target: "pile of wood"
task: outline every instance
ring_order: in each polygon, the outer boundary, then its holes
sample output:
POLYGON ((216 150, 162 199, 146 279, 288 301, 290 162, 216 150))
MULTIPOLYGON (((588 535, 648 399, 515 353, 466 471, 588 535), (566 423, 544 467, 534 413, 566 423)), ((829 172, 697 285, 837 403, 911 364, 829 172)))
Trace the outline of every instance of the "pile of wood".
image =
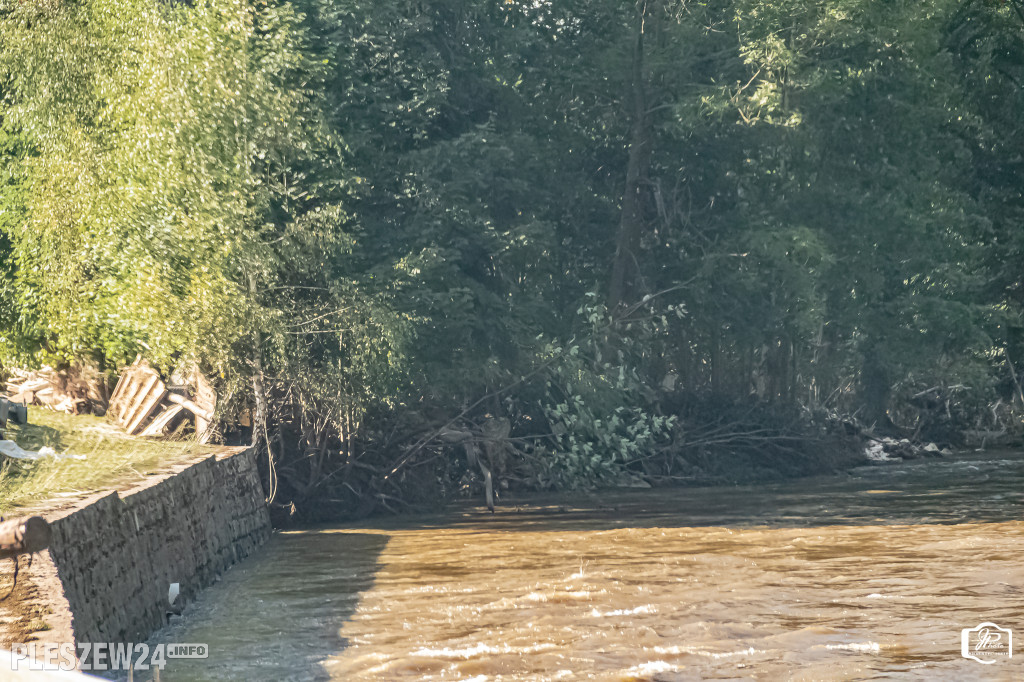
POLYGON ((130 434, 148 437, 165 437, 178 432, 185 420, 193 420, 197 439, 202 443, 207 443, 212 436, 211 427, 216 409, 217 395, 207 379, 196 369, 188 378, 172 377, 171 384, 167 385, 146 360, 139 356, 134 363, 123 371, 111 397, 107 414, 109 419, 130 434))
POLYGON ((56 371, 49 367, 44 367, 39 370, 29 371, 12 369, 6 383, 7 396, 12 403, 41 406, 70 414, 93 414, 102 415, 106 412, 109 397, 105 381, 98 371, 83 367, 75 367, 65 370, 56 371))

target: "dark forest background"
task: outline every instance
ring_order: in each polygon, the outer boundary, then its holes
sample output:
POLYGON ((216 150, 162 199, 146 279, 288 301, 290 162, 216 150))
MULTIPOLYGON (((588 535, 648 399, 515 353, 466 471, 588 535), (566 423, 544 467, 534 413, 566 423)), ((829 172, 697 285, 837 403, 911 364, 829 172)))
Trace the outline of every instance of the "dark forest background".
POLYGON ((231 438, 240 414, 250 415, 277 502, 308 516, 401 508, 481 488, 550 489, 714 479, 764 471, 798 473, 829 465, 843 434, 863 430, 958 445, 971 430, 1020 437, 1024 286, 1024 5, 1017 0, 709 0, 705 2, 542 0, 259 0, 0 0, 0 366, 89 365, 111 373, 141 353, 165 372, 197 365, 218 384, 223 438, 231 438))

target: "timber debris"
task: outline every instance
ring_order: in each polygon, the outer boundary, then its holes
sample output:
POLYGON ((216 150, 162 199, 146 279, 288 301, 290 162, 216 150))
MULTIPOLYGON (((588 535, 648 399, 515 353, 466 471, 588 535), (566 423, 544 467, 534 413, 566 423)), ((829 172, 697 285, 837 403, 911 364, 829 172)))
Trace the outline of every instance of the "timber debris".
POLYGON ((210 383, 196 368, 186 381, 166 383, 140 354, 133 364, 123 370, 110 400, 108 419, 131 435, 140 435, 146 437, 165 437, 175 433, 185 420, 193 419, 198 442, 205 444, 209 442, 213 434, 211 429, 217 404, 217 395, 210 383))
POLYGON ((102 416, 106 411, 109 398, 107 387, 102 375, 95 369, 83 366, 74 366, 68 369, 58 370, 48 367, 31 371, 11 369, 5 385, 7 396, 12 404, 43 406, 52 410, 69 414, 94 414, 102 416))

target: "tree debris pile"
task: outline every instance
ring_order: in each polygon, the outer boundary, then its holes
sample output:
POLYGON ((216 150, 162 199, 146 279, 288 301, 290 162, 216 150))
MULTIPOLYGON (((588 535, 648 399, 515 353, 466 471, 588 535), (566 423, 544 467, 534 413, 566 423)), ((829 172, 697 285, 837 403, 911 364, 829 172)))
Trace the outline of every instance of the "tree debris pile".
POLYGON ((869 460, 877 462, 896 461, 926 457, 932 457, 947 456, 953 454, 949 448, 940 448, 935 442, 921 443, 915 443, 906 438, 898 439, 887 437, 868 440, 865 449, 865 455, 869 460))
POLYGON ((107 410, 109 395, 105 379, 101 373, 95 369, 84 365, 76 365, 67 369, 55 370, 48 366, 32 371, 12 369, 6 381, 6 394, 11 403, 40 406, 69 414, 94 414, 102 416, 107 410))

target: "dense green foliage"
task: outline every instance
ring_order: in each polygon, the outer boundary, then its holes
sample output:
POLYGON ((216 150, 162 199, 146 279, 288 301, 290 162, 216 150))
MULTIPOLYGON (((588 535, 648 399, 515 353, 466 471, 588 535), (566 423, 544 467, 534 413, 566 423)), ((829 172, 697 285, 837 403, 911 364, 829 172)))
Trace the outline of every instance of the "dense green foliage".
POLYGON ((1012 367, 1024 364, 1024 203, 1022 188, 1024 13, 1017 1, 744 0, 605 2, 270 0, 0 2, 0 363, 91 361, 117 367, 141 352, 165 370, 197 364, 219 381, 225 424, 249 409, 286 485, 285 499, 388 500, 410 483, 428 496, 446 492, 471 470, 451 430, 492 434, 480 424, 508 423, 489 461, 501 481, 544 487, 586 485, 652 469, 649 460, 686 441, 681 396, 715 395, 739 403, 859 414, 869 423, 915 431, 934 419, 918 394, 931 387, 961 428, 1019 428, 1020 389, 1012 367))

